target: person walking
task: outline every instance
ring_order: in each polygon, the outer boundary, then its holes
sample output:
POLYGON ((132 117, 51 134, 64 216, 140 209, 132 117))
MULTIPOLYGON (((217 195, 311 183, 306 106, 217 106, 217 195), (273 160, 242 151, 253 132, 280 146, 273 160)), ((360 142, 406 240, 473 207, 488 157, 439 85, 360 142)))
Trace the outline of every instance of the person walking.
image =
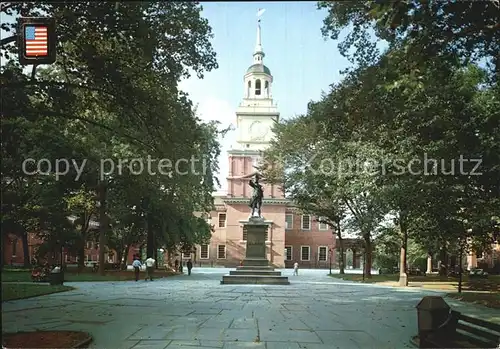
POLYGON ((188 273, 188 275, 191 275, 191 271, 193 267, 193 264, 190 258, 187 263, 188 273))
POLYGON ((149 277, 150 281, 153 281, 153 276, 154 266, 156 261, 152 257, 148 257, 145 262, 146 266, 146 272, 147 270, 146 278, 145 280, 147 281, 149 277))
POLYGON ((298 262, 295 262, 294 265, 294 272, 293 276, 294 275, 298 276, 298 270, 299 266, 298 262))
POLYGON ((132 265, 134 269, 135 279, 136 283, 139 279, 140 272, 140 268, 142 265, 142 264, 139 259, 135 254, 134 256, 134 260, 132 264, 132 265))

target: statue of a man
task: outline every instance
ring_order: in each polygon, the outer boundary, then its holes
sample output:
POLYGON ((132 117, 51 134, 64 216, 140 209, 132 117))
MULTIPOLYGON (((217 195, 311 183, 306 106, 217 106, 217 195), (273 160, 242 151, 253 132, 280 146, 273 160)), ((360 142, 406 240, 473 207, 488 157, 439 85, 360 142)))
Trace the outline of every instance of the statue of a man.
POLYGON ((254 215, 254 213, 257 209, 258 217, 261 217, 261 210, 263 195, 263 188, 261 184, 259 184, 259 175, 255 173, 255 180, 251 180, 249 181, 249 185, 254 189, 252 197, 249 204, 250 208, 252 209, 251 214, 252 218, 254 215))

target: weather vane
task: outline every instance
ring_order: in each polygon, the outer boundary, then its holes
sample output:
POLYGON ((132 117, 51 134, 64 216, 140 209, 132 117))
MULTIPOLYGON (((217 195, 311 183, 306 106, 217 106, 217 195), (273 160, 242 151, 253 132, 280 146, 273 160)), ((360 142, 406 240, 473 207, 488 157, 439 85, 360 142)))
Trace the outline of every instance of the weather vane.
POLYGON ((262 16, 265 11, 265 9, 261 8, 259 8, 257 14, 258 21, 260 24, 261 19, 259 18, 262 16))

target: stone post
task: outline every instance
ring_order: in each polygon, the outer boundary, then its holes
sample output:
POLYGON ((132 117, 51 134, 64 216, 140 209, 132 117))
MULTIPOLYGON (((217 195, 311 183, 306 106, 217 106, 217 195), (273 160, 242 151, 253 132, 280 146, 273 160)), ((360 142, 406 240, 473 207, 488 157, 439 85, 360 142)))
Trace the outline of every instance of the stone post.
POLYGON ((357 254, 356 255, 356 250, 357 249, 353 248, 350 250, 352 251, 353 259, 353 269, 357 269, 358 267, 359 258, 357 254))
POLYGON ((475 253, 476 252, 470 252, 467 257, 467 270, 469 271, 472 269, 477 268, 477 257, 475 253))
POLYGON ((432 256, 429 252, 427 259, 427 266, 426 275, 430 275, 432 272, 432 256))

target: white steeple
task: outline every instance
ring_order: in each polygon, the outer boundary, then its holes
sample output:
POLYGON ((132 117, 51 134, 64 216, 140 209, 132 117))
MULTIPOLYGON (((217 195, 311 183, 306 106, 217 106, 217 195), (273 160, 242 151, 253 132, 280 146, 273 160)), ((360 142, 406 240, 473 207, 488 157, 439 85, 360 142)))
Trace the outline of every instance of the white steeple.
MULTIPOLYGON (((253 64, 248 68, 244 78, 244 97, 236 112, 237 120, 236 125, 237 133, 237 137, 231 151, 233 155, 240 154, 258 154, 269 146, 269 143, 273 136, 272 129, 275 123, 279 118, 279 113, 275 104, 272 98, 272 89, 273 77, 269 68, 263 64, 264 52, 263 53, 261 34, 261 21, 259 17, 257 25, 257 33, 253 58, 253 64)), ((260 17, 265 10, 259 9, 257 16, 260 17)))
POLYGON ((258 21, 256 43, 254 52, 253 57, 254 55, 254 64, 263 64, 263 59, 265 55, 262 48, 261 37, 261 33, 260 18, 258 21))
MULTIPOLYGON (((262 46, 261 33, 261 21, 259 17, 257 25, 257 32, 254 52, 253 55, 253 64, 248 69, 244 79, 244 87, 245 91, 244 98, 245 99, 244 104, 250 103, 254 105, 260 100, 259 104, 272 105, 272 100, 271 87, 273 79, 270 69, 264 65, 263 60, 265 56, 262 46), (251 102, 247 100, 252 100, 251 102)), ((263 9, 259 9, 258 16, 260 17, 264 11, 263 9)))

